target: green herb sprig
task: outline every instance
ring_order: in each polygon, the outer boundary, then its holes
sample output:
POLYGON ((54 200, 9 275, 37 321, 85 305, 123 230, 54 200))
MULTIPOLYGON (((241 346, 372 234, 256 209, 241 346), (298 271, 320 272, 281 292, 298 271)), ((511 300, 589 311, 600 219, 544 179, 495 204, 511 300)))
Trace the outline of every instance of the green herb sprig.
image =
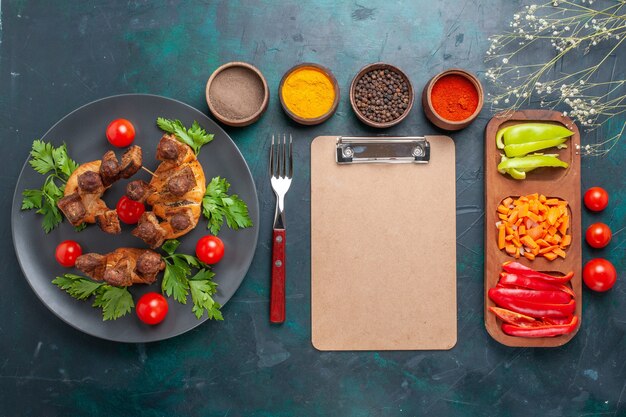
POLYGON ((225 179, 220 177, 215 177, 208 183, 202 202, 202 213, 208 220, 207 228, 215 235, 219 233, 225 218, 228 227, 234 230, 251 227, 253 225, 249 215, 247 206, 245 202, 235 194, 229 196, 227 193, 230 187, 230 183, 225 179))
POLYGON ((63 218, 61 213, 57 206, 57 202, 63 197, 66 183, 72 173, 79 165, 69 157, 65 144, 55 148, 51 143, 46 143, 41 140, 33 140, 29 163, 34 170, 43 175, 47 175, 42 187, 38 189, 27 189, 22 192, 23 199, 21 209, 26 210, 36 209, 38 214, 43 214, 42 227, 47 234, 59 225, 63 218))
POLYGON ((190 146, 194 151, 196 155, 199 153, 201 147, 214 139, 214 134, 209 134, 201 127, 197 121, 194 121, 191 128, 186 128, 181 121, 176 119, 174 120, 158 117, 156 122, 159 128, 166 132, 173 134, 180 141, 190 146))
POLYGON ((97 282, 85 277, 73 274, 64 274, 63 276, 59 276, 51 282, 64 290, 71 296, 79 300, 86 300, 94 295, 95 297, 92 307, 101 307, 104 321, 115 320, 129 313, 134 307, 134 302, 130 293, 126 287, 117 287, 101 282, 97 282))
POLYGON ((162 292, 168 296, 172 296, 177 301, 183 304, 187 304, 187 297, 190 292, 193 304, 192 312, 200 319, 206 310, 209 319, 222 320, 221 305, 214 300, 213 296, 217 290, 217 283, 213 282, 214 273, 210 270, 208 265, 193 256, 174 253, 180 244, 178 240, 173 239, 165 242, 161 248, 169 255, 163 258, 166 264, 165 272, 162 282, 162 292), (198 270, 192 277, 192 269, 198 270))

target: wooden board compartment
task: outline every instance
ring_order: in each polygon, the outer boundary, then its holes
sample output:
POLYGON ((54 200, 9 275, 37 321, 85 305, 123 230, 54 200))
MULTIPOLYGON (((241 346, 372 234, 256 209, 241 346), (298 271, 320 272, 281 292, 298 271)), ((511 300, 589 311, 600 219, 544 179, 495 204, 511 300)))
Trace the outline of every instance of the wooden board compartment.
POLYGON ((580 159, 580 134, 576 125, 567 117, 558 112, 550 110, 522 110, 520 111, 498 114, 491 119, 485 130, 485 226, 484 316, 486 329, 495 340, 505 345, 515 347, 556 347, 565 344, 575 336, 580 326, 570 334, 547 338, 525 338, 506 335, 501 329, 501 323, 488 308, 496 305, 488 298, 488 290, 497 284, 503 263, 516 259, 498 248, 496 223, 499 219, 496 211, 499 203, 507 197, 516 197, 535 193, 568 201, 570 213, 570 230, 572 240, 565 259, 560 258, 550 261, 544 258, 537 258, 532 261, 522 257, 516 261, 534 269, 545 272, 559 272, 564 274, 570 271, 575 271, 571 283, 576 296, 576 314, 582 321, 581 232, 580 159), (575 133, 567 143, 568 147, 560 150, 553 148, 543 151, 547 153, 558 153, 561 160, 569 163, 569 168, 540 168, 528 173, 525 180, 517 180, 498 172, 497 167, 502 151, 496 148, 496 133, 500 128, 523 122, 536 122, 562 124, 575 133))

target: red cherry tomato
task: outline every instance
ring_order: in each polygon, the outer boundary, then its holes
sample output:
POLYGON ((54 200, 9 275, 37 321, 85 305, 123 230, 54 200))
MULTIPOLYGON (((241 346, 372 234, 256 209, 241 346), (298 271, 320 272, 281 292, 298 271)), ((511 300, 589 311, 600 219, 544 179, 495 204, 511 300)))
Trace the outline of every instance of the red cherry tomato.
POLYGON ((209 235, 203 237, 197 242, 196 249, 196 256, 203 262, 209 264, 215 264, 219 262, 222 258, 224 254, 224 245, 222 241, 218 237, 209 235))
POLYGON ((58 263, 66 267, 73 267, 75 263, 78 256, 82 255, 82 249, 78 243, 71 240, 67 240, 60 243, 56 248, 55 253, 55 257, 58 263))
POLYGON ((111 122, 108 126, 106 131, 106 135, 107 139, 113 146, 120 147, 125 147, 130 145, 133 141, 135 137, 135 131, 134 127, 131 122, 125 119, 116 119, 111 122))
POLYGON ((607 191, 600 187, 593 187, 588 189, 585 193, 584 198, 584 203, 586 207, 590 210, 595 211, 600 211, 606 208, 608 204, 609 198, 607 191))
POLYGON ((116 211, 121 221, 127 224, 136 224, 141 216, 145 212, 145 207, 143 203, 138 202, 131 199, 126 196, 122 196, 118 202, 116 207, 116 211))
POLYGON ((154 325, 163 321, 167 314, 168 310, 168 304, 166 298, 160 294, 155 292, 150 292, 143 295, 138 301, 136 307, 136 314, 141 321, 147 324, 154 325))
POLYGON ((617 273, 615 267, 608 260, 600 258, 595 258, 586 263, 583 269, 583 279, 586 285, 592 290, 600 292, 607 291, 613 287, 617 278, 617 273))
POLYGON ((587 228, 586 233, 586 240, 589 245, 594 248, 602 248, 608 245, 611 239, 612 235, 610 228, 606 224, 598 222, 591 225, 587 228))

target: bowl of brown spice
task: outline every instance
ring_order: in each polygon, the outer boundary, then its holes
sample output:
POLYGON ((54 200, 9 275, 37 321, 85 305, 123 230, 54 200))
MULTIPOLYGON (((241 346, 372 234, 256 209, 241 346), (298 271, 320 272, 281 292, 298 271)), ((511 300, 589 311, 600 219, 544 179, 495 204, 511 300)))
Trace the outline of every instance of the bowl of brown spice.
POLYGON ((350 99, 351 105, 356 115, 363 123, 376 128, 386 128, 396 125, 406 118, 412 107, 414 100, 414 94, 412 85, 406 74, 397 67, 389 64, 379 62, 365 66, 353 78, 350 89, 350 99))
POLYGON ((206 86, 206 98, 209 109, 213 116, 223 123, 234 127, 246 126, 258 120, 266 109, 269 101, 269 91, 267 83, 261 72, 253 65, 243 62, 230 62, 219 67, 211 75, 206 86))

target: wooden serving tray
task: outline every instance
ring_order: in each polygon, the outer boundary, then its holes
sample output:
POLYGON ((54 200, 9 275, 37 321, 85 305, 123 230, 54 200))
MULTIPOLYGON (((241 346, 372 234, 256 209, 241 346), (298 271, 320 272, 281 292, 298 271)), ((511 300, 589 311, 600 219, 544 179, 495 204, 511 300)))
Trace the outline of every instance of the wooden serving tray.
POLYGON ((570 119, 559 112, 548 110, 524 110, 510 113, 501 113, 493 117, 486 127, 485 138, 485 266, 484 284, 485 326, 489 334, 496 340, 505 345, 515 347, 554 347, 563 345, 574 337, 578 329, 568 335, 546 338, 525 338, 506 335, 501 329, 501 322, 488 308, 496 305, 488 298, 488 290, 496 285, 504 262, 516 260, 497 247, 497 230, 495 225, 498 220, 497 211, 498 204, 505 198, 537 193, 568 201, 570 213, 570 230, 572 240, 565 259, 558 258, 553 261, 538 257, 533 262, 521 256, 517 261, 539 271, 565 274, 569 271, 575 271, 571 283, 576 296, 576 315, 582 320, 581 235, 580 158, 580 136, 578 128, 570 119), (522 122, 544 122, 562 124, 575 133, 567 143, 568 148, 559 150, 553 148, 543 151, 547 153, 558 153, 560 159, 569 163, 569 168, 540 168, 528 173, 525 180, 516 180, 507 175, 500 174, 497 169, 502 151, 496 148, 496 134, 498 129, 522 122))

